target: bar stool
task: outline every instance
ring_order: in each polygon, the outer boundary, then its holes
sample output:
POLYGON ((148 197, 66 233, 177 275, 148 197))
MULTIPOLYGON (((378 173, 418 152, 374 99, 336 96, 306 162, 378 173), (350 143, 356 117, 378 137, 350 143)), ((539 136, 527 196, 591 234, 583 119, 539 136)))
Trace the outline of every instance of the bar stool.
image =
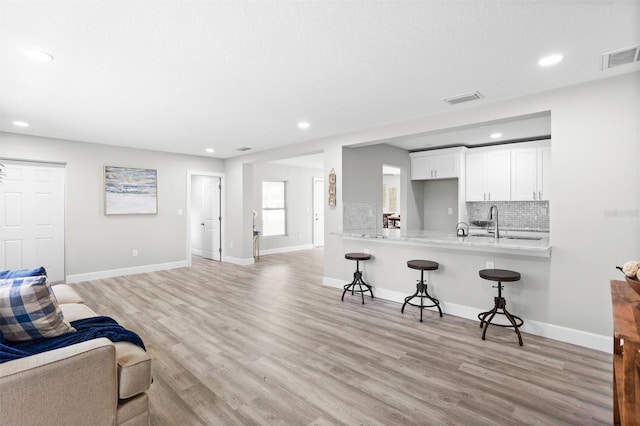
POLYGON ((479 271, 479 276, 484 279, 498 282, 498 286, 493 286, 493 288, 498 288, 498 296, 494 298, 494 306, 491 310, 477 314, 480 321, 480 328, 484 327, 481 340, 485 340, 487 329, 492 320, 496 314, 504 315, 509 320, 510 324, 495 324, 493 325, 504 327, 513 327, 518 337, 519 345, 524 346, 519 328, 524 322, 520 317, 513 315, 506 310, 506 300, 502 296, 501 292, 503 288, 502 282, 510 282, 519 281, 521 277, 520 273, 514 271, 498 269, 485 269, 479 271))
POLYGON ((354 273, 354 277, 352 282, 344 286, 344 290, 342 296, 342 301, 344 301, 344 296, 347 291, 351 290, 353 296, 355 292, 361 293, 362 299, 362 304, 364 304, 364 293, 368 291, 371 295, 372 299, 374 298, 372 291, 372 287, 363 280, 361 271, 359 269, 359 262, 362 261, 368 260, 372 257, 368 254, 364 253, 345 253, 345 258, 349 260, 356 260, 356 270, 354 273), (355 285, 359 285, 359 290, 355 290, 355 285), (364 285, 366 288, 362 289, 364 285))
POLYGON ((411 296, 406 297, 403 305, 401 309, 401 313, 404 313, 405 306, 408 304, 412 306, 420 307, 420 322, 423 322, 423 309, 430 307, 437 307, 441 318, 443 316, 439 300, 430 296, 427 290, 427 284, 424 280, 424 271, 438 270, 439 264, 436 262, 425 260, 411 260, 407 262, 407 266, 412 269, 420 270, 421 274, 421 278, 417 283, 417 291, 411 296), (415 297, 420 297, 420 304, 409 303, 415 297), (425 298, 429 299, 433 304, 424 306, 424 300, 425 298))

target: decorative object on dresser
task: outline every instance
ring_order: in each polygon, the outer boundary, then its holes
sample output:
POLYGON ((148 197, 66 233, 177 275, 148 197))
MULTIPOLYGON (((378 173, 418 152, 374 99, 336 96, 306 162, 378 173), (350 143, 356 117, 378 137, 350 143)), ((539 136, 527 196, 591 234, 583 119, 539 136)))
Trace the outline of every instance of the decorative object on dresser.
POLYGON ((628 261, 621 267, 615 267, 624 273, 626 281, 631 288, 639 294, 640 294, 640 261, 628 261))

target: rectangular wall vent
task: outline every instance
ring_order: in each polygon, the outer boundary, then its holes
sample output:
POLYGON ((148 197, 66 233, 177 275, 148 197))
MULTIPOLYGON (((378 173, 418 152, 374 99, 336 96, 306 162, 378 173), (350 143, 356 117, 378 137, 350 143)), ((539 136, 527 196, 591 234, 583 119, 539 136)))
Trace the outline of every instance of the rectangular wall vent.
POLYGON ((483 96, 479 91, 475 91, 443 99, 446 102, 452 105, 471 101, 476 100, 483 98, 483 96))
POLYGON ((237 148, 237 151, 244 152, 252 149, 249 147, 240 147, 242 148, 237 148))
POLYGON ((602 70, 604 70, 640 61, 640 45, 626 48, 608 52, 602 54, 602 70))

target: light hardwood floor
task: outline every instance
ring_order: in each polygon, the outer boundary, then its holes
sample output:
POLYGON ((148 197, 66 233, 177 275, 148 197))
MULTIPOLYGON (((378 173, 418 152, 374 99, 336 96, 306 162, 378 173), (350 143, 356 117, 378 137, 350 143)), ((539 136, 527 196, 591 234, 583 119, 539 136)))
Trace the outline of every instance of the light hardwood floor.
POLYGON ((610 424, 612 420, 611 355, 523 333, 524 347, 519 347, 513 330, 492 327, 486 341, 482 341, 478 322, 424 310, 424 323, 419 323, 418 309, 408 306, 402 315, 399 304, 367 297, 365 306, 357 295, 340 302, 341 290, 322 286, 322 249, 292 253, 264 256, 253 266, 239 266, 194 258, 194 267, 79 283, 74 286, 96 312, 110 316, 141 335, 153 360, 154 382, 149 392, 153 425, 243 425, 256 424, 299 425, 521 425, 577 425, 610 424))

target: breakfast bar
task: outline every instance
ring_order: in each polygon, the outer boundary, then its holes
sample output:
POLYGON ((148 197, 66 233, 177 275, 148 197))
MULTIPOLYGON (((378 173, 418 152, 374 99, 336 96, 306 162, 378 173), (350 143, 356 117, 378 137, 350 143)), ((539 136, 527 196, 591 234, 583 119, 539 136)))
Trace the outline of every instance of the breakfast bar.
POLYGON ((518 232, 505 233, 501 237, 496 239, 491 233, 472 233, 468 236, 461 237, 455 234, 441 231, 419 230, 399 230, 382 228, 375 230, 359 230, 344 232, 340 234, 345 240, 375 240, 376 242, 396 244, 415 245, 419 246, 485 253, 507 254, 519 256, 546 257, 551 257, 551 246, 548 233, 518 232))

